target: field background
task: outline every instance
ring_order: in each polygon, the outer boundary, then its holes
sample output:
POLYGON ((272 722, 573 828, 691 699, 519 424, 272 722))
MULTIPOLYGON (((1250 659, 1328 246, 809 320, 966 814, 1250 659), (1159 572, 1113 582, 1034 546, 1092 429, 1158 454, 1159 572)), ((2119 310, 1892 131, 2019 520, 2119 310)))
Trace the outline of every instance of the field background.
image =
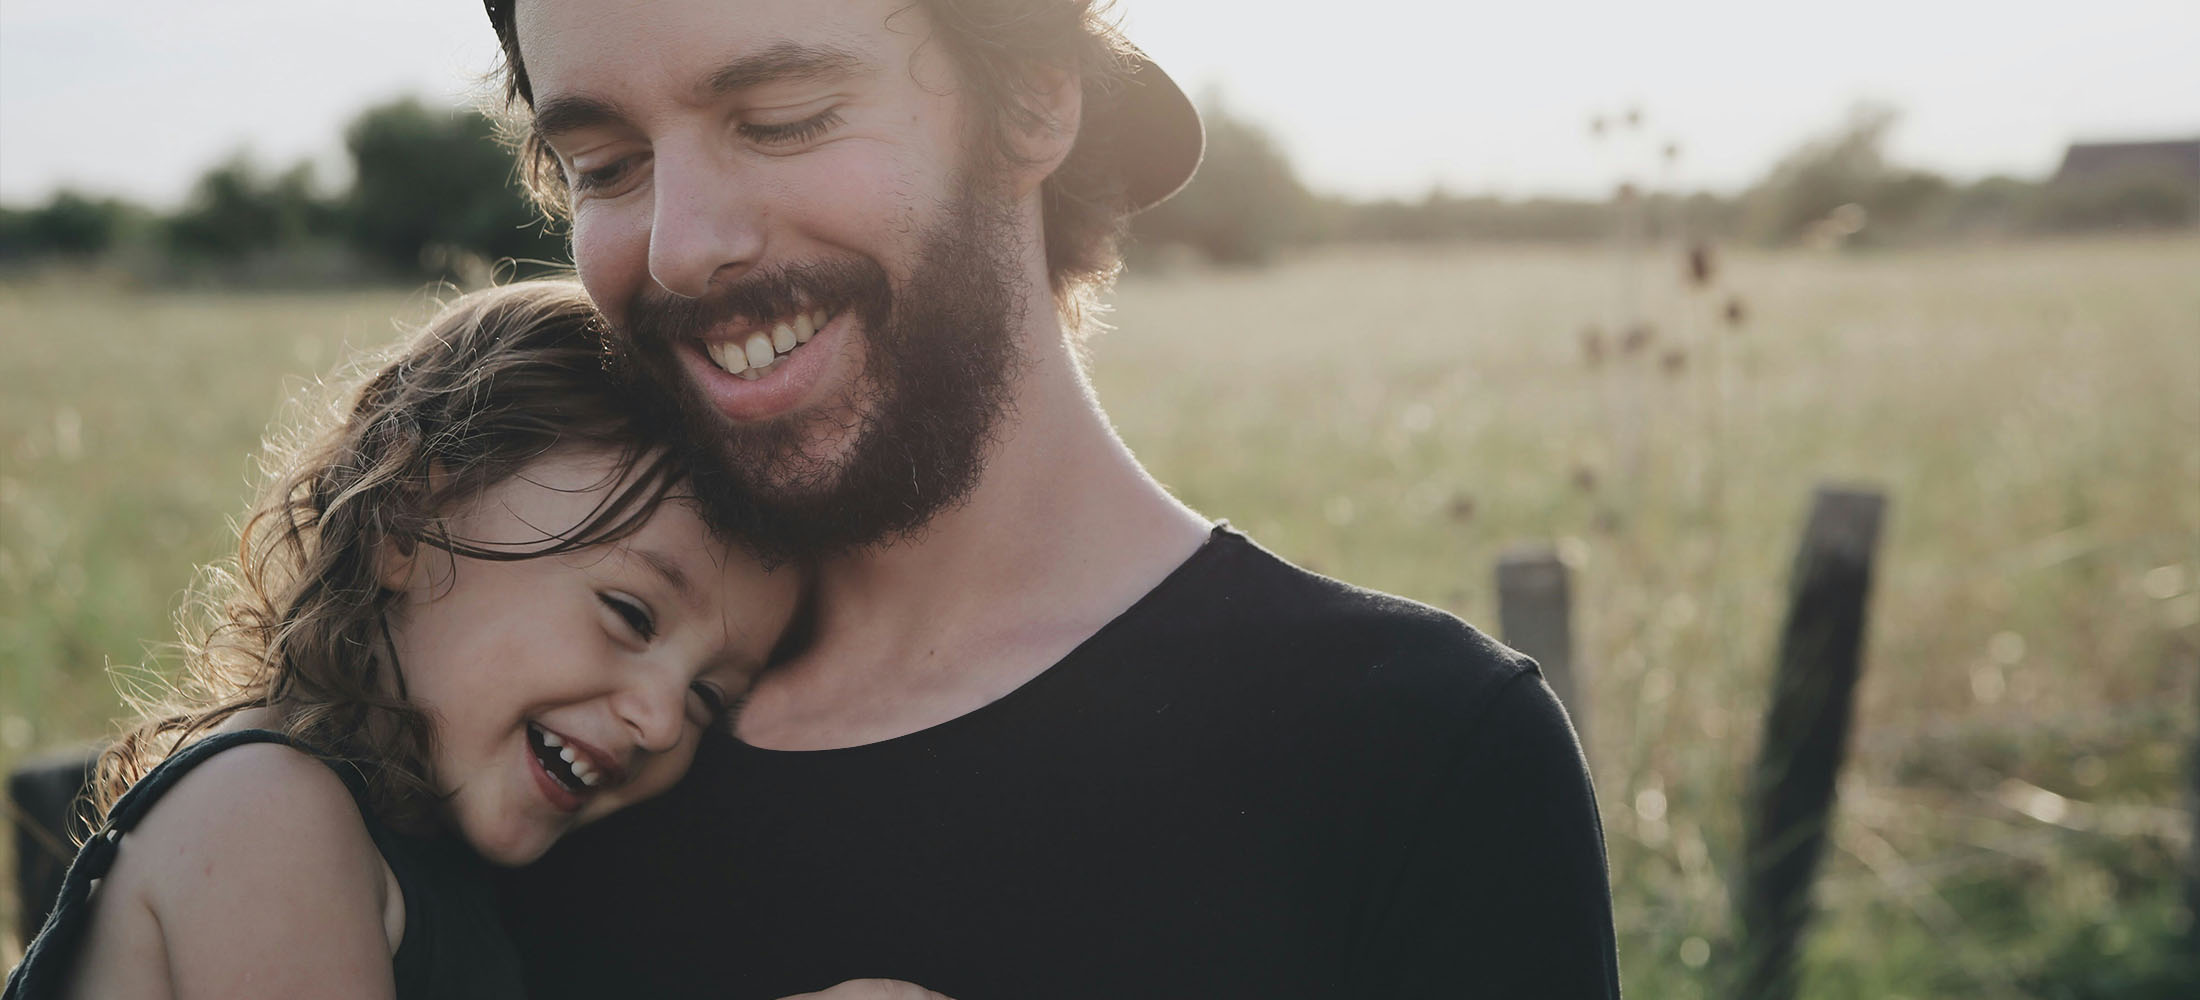
MULTIPOLYGON (((1186 501, 1317 570, 1435 604, 1495 628, 1495 556, 1509 540, 1554 540, 1575 572, 1577 653, 1590 672, 1585 715, 1613 868, 1624 982, 1631 997, 1705 997, 1730 955, 1727 876, 1736 870, 1741 774, 1755 747, 1791 551, 1813 486, 1825 480, 1876 485, 1890 494, 1859 713, 1804 975, 1812 998, 2182 996, 2180 875, 2194 829, 2188 802, 2200 676, 2200 240, 2190 236, 1855 253, 1771 252, 1721 259, 1711 288, 1690 286, 1674 254, 1504 248, 1337 247, 1255 271, 1180 270, 1127 279, 1091 356, 1098 389, 1132 448, 1186 501), (1647 321, 1633 348, 1617 333, 1647 321)), ((0 767, 110 731, 116 671, 154 665, 193 565, 224 555, 266 421, 353 348, 381 344, 432 306, 433 293, 137 293, 114 281, 81 276, 0 286, 0 767)), ((15 900, 0 897, 0 965, 14 961, 15 900)))

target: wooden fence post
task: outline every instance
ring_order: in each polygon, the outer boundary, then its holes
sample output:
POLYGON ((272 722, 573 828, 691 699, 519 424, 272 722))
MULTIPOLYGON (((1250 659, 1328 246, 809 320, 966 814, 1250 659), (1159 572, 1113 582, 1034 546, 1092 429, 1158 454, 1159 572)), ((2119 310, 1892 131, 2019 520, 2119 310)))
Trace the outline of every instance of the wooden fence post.
POLYGON ((1572 719, 1577 733, 1587 734, 1589 727, 1582 666, 1575 662, 1572 638, 1568 571, 1552 546, 1542 543, 1515 543, 1501 553, 1497 571, 1500 637, 1508 645, 1534 658, 1542 668, 1543 674, 1572 719))
POLYGON ((2185 867, 2185 892, 2187 909, 2188 959, 2200 964, 2200 741, 2196 741, 2190 763, 2191 770, 2187 780, 2188 805, 2191 815, 2192 840, 2188 845, 2185 867))
POLYGON ((1744 1000, 1785 1000, 1797 994, 1796 954, 1811 908, 1810 890, 1834 803, 1836 774, 1844 755, 1866 632, 1866 606, 1885 501, 1879 492, 1818 487, 1792 571, 1789 609, 1780 639, 1773 689, 1758 756, 1749 779, 1745 815, 1745 857, 1738 912, 1742 943, 1738 996, 1744 1000))
POLYGON ((16 867, 14 889, 16 893, 19 945, 25 949, 40 929, 59 892, 64 873, 76 854, 75 843, 90 832, 77 803, 89 785, 100 751, 94 748, 52 753, 27 762, 8 775, 6 811, 13 828, 16 867))

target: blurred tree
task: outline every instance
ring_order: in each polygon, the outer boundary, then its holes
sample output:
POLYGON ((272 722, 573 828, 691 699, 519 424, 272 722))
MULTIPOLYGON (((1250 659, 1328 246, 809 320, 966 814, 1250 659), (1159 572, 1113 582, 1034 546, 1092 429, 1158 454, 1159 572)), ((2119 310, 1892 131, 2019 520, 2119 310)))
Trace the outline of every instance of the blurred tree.
POLYGON ((1746 193, 1743 226, 1748 235, 1767 242, 1787 242, 1795 239, 1843 205, 1863 205, 1868 213, 1875 190, 1890 174, 1882 149, 1887 136, 1900 114, 1888 105, 1866 103, 1852 109, 1847 120, 1830 134, 1808 142, 1782 159, 1769 174, 1746 193))
POLYGON ((168 243, 180 255, 232 260, 298 245, 310 239, 333 235, 333 207, 316 193, 311 163, 302 162, 274 177, 266 177, 248 155, 240 152, 200 177, 181 210, 168 221, 168 243))
POLYGON ((1217 97, 1211 94, 1202 113, 1207 141, 1205 157, 1191 183, 1175 197, 1133 219, 1132 238, 1143 245, 1176 244, 1194 247, 1216 263, 1257 263, 1268 259, 1281 244, 1315 236, 1317 204, 1269 133, 1259 125, 1230 112, 1217 97))
POLYGON ((0 209, 0 259, 12 260, 41 255, 88 257, 109 251, 144 211, 114 198, 97 199, 66 189, 56 192, 45 205, 30 209, 0 209))
POLYGON ((346 140, 357 178, 345 207, 345 226, 355 247, 404 273, 451 271, 460 256, 473 255, 492 261, 504 259, 563 260, 566 254, 562 238, 549 232, 541 217, 528 205, 513 182, 513 156, 496 141, 494 123, 477 112, 432 108, 410 98, 366 110, 347 129, 346 140))

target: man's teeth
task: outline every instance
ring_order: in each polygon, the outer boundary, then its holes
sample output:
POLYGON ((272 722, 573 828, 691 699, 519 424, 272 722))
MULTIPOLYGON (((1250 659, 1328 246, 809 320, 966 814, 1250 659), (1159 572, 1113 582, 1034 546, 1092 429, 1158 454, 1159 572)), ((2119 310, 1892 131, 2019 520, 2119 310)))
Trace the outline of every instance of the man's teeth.
POLYGON ((788 321, 779 322, 768 331, 753 332, 741 341, 713 341, 705 344, 706 352, 716 366, 729 373, 753 380, 769 373, 776 361, 813 338, 817 330, 826 324, 830 317, 825 310, 820 309, 801 314, 788 321))
POLYGON ((730 342, 711 342, 706 345, 706 349, 714 364, 730 373, 738 374, 746 370, 748 366, 745 350, 730 342))

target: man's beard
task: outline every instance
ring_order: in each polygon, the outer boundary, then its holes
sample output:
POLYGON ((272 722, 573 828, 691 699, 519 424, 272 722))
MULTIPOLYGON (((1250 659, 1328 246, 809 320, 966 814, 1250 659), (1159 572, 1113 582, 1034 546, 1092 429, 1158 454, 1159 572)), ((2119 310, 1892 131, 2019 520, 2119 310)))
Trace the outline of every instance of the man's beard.
POLYGON ((987 452, 1012 401, 1012 380, 1024 360, 1013 333, 1023 317, 1012 226, 973 186, 957 185, 964 193, 940 222, 922 235, 912 277, 898 289, 877 261, 857 256, 811 261, 748 274, 701 299, 681 299, 651 288, 630 304, 624 337, 637 393, 671 428, 672 443, 689 468, 690 482, 713 527, 772 561, 821 557, 907 538, 942 511, 965 502, 981 478, 987 452), (838 401, 823 401, 811 411, 752 424, 734 423, 715 410, 674 352, 728 319, 781 317, 820 307, 856 320, 864 340, 863 365, 838 401), (820 441, 837 441, 834 456, 808 454, 820 441))

